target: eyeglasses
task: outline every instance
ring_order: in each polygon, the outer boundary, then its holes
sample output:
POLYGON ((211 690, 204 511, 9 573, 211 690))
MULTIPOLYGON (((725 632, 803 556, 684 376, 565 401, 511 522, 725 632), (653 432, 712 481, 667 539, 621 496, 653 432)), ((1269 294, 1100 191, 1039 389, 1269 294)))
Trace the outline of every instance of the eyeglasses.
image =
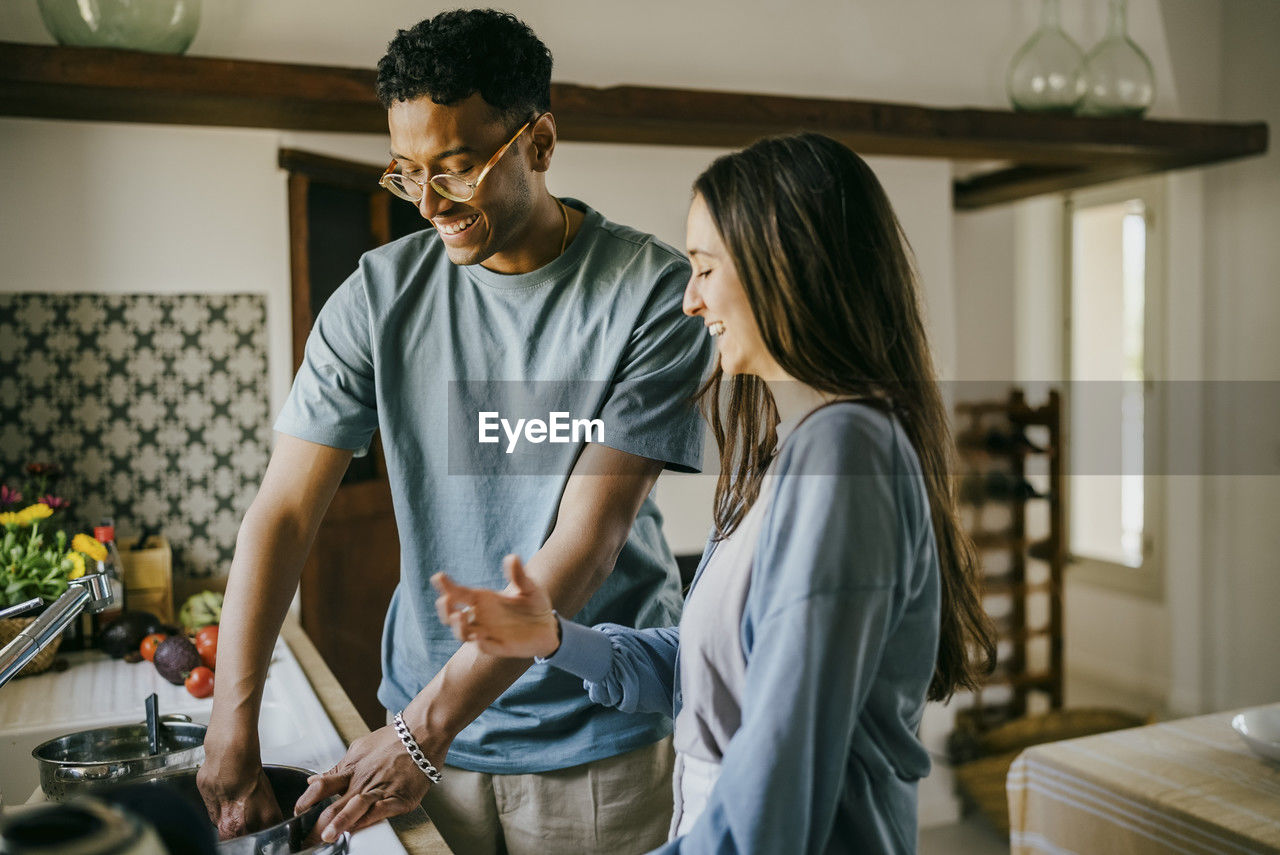
POLYGON ((380 185, 398 197, 416 204, 422 199, 428 185, 441 196, 454 202, 466 202, 472 200, 479 185, 505 152, 537 118, 525 123, 493 156, 484 167, 474 182, 469 182, 458 175, 446 172, 439 173, 425 180, 393 171, 397 168, 396 160, 392 161, 379 180, 380 185))

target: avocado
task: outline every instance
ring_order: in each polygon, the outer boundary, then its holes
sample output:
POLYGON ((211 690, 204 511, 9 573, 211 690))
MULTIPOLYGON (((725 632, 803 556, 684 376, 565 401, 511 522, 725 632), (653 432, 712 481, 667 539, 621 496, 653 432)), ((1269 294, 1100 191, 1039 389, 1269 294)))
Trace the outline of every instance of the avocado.
POLYGON ((125 611, 100 631, 98 637, 98 646, 101 650, 114 658, 122 658, 132 651, 137 651, 142 640, 148 635, 158 631, 162 624, 158 617, 146 611, 125 611))
POLYGON ((182 685, 188 673, 202 664, 197 648, 187 637, 179 635, 169 637, 160 643, 156 648, 153 661, 158 672, 164 679, 176 685, 182 685))

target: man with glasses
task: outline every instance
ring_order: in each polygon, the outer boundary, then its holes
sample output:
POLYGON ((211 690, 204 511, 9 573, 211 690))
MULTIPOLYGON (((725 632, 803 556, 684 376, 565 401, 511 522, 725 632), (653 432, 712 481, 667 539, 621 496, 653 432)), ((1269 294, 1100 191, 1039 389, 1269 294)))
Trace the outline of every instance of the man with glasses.
POLYGON ((527 26, 504 12, 459 10, 438 15, 396 35, 378 68, 378 94, 388 111, 392 161, 380 184, 416 207, 432 227, 368 253, 318 315, 293 389, 276 425, 279 442, 240 534, 221 625, 218 685, 199 784, 224 836, 274 819, 260 767, 256 725, 270 652, 316 529, 350 460, 380 429, 401 539, 401 578, 385 619, 380 699, 395 721, 352 744, 342 763, 315 778, 299 805, 338 795, 320 819, 325 839, 411 809, 421 800, 450 846, 459 853, 641 852, 664 842, 671 810, 669 719, 621 712, 590 703, 577 683, 544 665, 486 657, 438 622, 430 576, 441 569, 468 585, 492 587, 502 580, 504 555, 526 558, 528 572, 551 591, 557 611, 586 624, 672 625, 680 609, 679 577, 649 494, 661 469, 697 470, 703 434, 691 400, 711 361, 710 338, 680 307, 689 268, 683 256, 646 234, 610 222, 580 201, 556 199, 545 188, 557 133, 549 102, 551 55, 527 26), (604 433, 588 442, 554 446, 525 432, 530 443, 512 455, 476 436, 476 407, 488 392, 514 408, 520 401, 602 423, 604 433))

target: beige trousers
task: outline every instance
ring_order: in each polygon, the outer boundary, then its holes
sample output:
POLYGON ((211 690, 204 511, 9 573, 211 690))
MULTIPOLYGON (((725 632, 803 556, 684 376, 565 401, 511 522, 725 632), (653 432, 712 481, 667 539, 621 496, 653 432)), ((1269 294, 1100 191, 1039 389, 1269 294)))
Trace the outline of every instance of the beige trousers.
POLYGON ((669 735, 660 742, 617 756, 560 770, 536 774, 488 774, 444 766, 442 784, 432 787, 422 804, 427 814, 455 855, 592 855, 624 855, 647 852, 664 844, 668 837, 673 808, 672 791, 673 758, 672 741, 669 735))

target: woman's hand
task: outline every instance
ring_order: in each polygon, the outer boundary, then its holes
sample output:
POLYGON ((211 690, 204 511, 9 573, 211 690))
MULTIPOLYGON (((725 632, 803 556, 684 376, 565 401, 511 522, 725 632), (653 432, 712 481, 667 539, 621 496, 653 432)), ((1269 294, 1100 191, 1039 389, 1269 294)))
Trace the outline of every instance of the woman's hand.
POLYGON ((454 582, 444 573, 434 575, 431 581, 441 596, 435 601, 440 621, 451 627, 458 640, 474 642, 484 654, 513 658, 549 657, 558 650, 560 642, 559 625, 548 594, 527 575, 519 558, 513 554, 504 558, 503 567, 510 584, 504 592, 461 586, 454 582))

